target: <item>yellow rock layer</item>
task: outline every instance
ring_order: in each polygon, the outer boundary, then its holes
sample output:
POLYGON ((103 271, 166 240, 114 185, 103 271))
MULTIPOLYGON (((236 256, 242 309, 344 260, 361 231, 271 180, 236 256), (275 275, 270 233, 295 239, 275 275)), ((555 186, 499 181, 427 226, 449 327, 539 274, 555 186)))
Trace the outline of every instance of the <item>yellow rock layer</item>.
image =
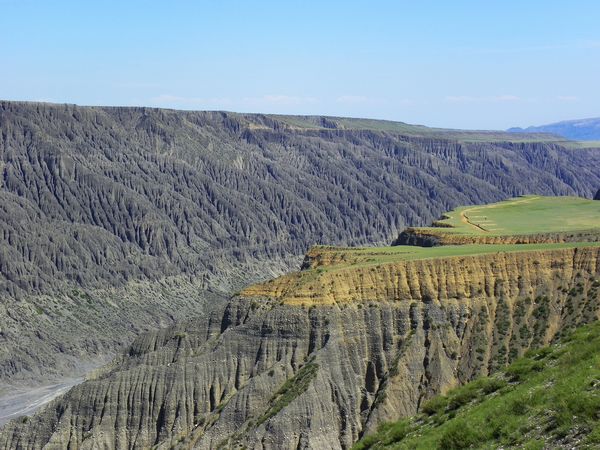
POLYGON ((597 242, 600 238, 600 233, 594 229, 587 232, 551 233, 516 235, 474 235, 456 234, 445 232, 445 227, 439 227, 439 231, 431 228, 422 229, 418 228, 407 228, 405 233, 413 236, 418 239, 425 239, 432 238, 437 240, 440 245, 490 244, 525 244, 548 243, 581 242, 585 241, 590 242, 597 242))
MULTIPOLYGON (((248 287, 241 292, 242 297, 272 298, 290 305, 322 305, 369 301, 454 301, 483 299, 490 296, 516 297, 529 295, 532 288, 546 287, 550 289, 560 288, 560 282, 577 271, 585 271, 592 274, 600 272, 600 247, 589 247, 521 252, 505 252, 490 254, 397 262, 387 264, 334 268, 324 270, 317 268, 289 274, 267 282, 248 287)), ((316 258, 314 254, 310 264, 326 265, 326 260, 316 258)))

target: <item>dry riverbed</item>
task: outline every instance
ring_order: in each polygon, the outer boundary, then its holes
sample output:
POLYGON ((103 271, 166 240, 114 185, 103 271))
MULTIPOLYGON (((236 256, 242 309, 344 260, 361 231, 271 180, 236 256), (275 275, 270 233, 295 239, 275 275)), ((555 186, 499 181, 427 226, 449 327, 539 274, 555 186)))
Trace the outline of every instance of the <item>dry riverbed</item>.
POLYGON ((22 387, 4 386, 0 391, 0 426, 15 418, 21 416, 30 415, 53 399, 69 390, 70 388, 84 380, 84 377, 65 379, 58 383, 30 388, 22 387))

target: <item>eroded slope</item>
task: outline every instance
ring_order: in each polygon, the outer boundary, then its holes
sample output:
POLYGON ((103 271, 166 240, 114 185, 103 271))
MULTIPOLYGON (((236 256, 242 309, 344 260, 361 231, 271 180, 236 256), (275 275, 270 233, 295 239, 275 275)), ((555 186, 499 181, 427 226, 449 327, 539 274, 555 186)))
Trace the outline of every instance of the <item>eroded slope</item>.
POLYGON ((564 142, 549 142, 538 136, 434 130, 390 122, 317 117, 303 118, 212 112, 188 112, 142 108, 86 107, 2 101, 0 107, 0 281, 0 380, 14 381, 70 373, 81 358, 100 359, 127 344, 137 332, 196 313, 206 289, 229 293, 248 283, 278 275, 296 265, 308 247, 315 243, 361 245, 388 242, 406 223, 424 224, 456 204, 481 203, 529 192, 590 196, 600 183, 600 176, 593 168, 600 164, 600 152, 567 149, 564 142), (178 294, 189 291, 188 301, 178 294))
POLYGON ((529 348, 548 343, 557 333, 599 317, 600 248, 594 246, 521 252, 496 253, 376 265, 365 269, 358 266, 354 301, 328 302, 303 307, 271 295, 234 297, 224 311, 198 321, 140 337, 122 360, 94 379, 82 384, 29 420, 11 423, 0 434, 3 448, 54 446, 130 448, 190 448, 205 448, 245 446, 251 448, 346 448, 381 421, 414 414, 427 398, 506 364, 529 348), (377 280, 372 291, 364 279, 370 272, 377 280))
POLYGON ((600 444, 600 425, 597 412, 600 407, 600 387, 598 381, 600 377, 600 322, 596 321, 562 337, 554 345, 529 352, 510 366, 491 377, 484 377, 429 401, 422 408, 424 414, 397 422, 382 425, 377 432, 364 438, 355 446, 355 450, 378 449, 422 449, 477 448, 562 449, 566 448, 597 449, 600 444))

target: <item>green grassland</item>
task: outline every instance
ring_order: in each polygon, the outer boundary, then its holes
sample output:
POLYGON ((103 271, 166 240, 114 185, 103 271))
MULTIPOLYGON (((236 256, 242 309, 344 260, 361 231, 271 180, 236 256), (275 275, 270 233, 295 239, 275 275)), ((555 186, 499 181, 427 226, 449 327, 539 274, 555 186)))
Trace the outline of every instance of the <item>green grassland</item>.
POLYGON ((365 437, 355 445, 354 450, 377 449, 443 449, 448 450, 470 448, 484 449, 513 448, 531 449, 560 448, 600 449, 600 323, 596 322, 580 328, 553 346, 531 351, 502 371, 490 377, 481 378, 428 401, 422 406, 420 415, 380 426, 376 433, 365 437))
MULTIPOLYGON (((600 233, 600 202, 576 197, 559 197, 525 196, 489 205, 461 207, 449 212, 446 219, 439 221, 445 226, 414 229, 420 231, 445 234, 450 233, 465 236, 509 236, 533 234, 568 234, 584 238, 591 234, 600 233)), ((524 252, 600 246, 600 241, 585 242, 583 238, 580 242, 553 242, 526 244, 486 244, 482 243, 459 245, 444 245, 429 247, 402 245, 387 247, 370 247, 346 248, 323 246, 314 247, 313 251, 321 255, 322 264, 316 263, 320 270, 331 270, 343 268, 393 263, 403 261, 468 256, 506 252, 524 252)))
POLYGON ((510 252, 523 252, 542 251, 571 248, 600 247, 600 242, 568 242, 564 243, 518 244, 480 244, 452 245, 432 247, 405 246, 377 247, 338 248, 334 247, 317 247, 320 253, 330 253, 336 260, 335 264, 322 267, 321 270, 328 270, 394 263, 404 261, 469 256, 510 252))
POLYGON ((482 235, 497 236, 579 232, 596 230, 600 231, 600 202, 578 197, 567 197, 524 196, 489 205, 460 207, 446 214, 447 218, 438 222, 443 228, 435 227, 424 227, 417 230, 430 231, 436 233, 468 235, 482 235))

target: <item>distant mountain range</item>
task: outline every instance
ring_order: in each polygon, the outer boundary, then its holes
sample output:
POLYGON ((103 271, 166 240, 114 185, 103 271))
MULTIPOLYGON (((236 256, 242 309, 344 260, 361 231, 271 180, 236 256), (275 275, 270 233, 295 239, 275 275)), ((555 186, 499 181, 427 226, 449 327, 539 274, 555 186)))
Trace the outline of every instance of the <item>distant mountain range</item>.
POLYGON ((591 118, 587 119, 563 121, 541 126, 532 126, 525 128, 521 128, 517 127, 509 129, 506 131, 520 133, 524 132, 531 133, 550 133, 574 140, 587 141, 591 141, 600 140, 600 118, 591 118))

